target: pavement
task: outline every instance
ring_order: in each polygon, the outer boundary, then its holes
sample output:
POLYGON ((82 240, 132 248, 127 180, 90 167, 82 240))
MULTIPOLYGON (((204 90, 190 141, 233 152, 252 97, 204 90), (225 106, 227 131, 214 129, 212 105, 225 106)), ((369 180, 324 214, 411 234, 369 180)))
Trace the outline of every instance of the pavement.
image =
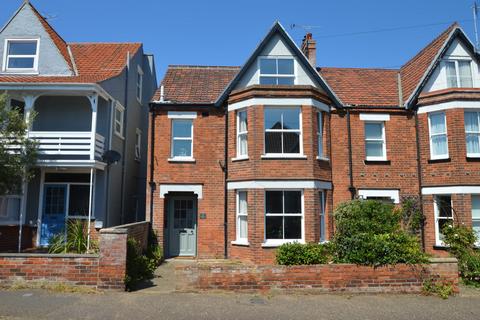
POLYGON ((127 293, 119 292, 86 294, 53 292, 42 290, 12 290, 10 291, 0 291, 0 319, 62 319, 160 319, 164 320, 173 319, 297 319, 382 319, 415 319, 456 320, 480 319, 480 291, 473 290, 445 300, 439 298, 416 295, 337 295, 333 294, 311 295, 283 295, 265 296, 249 294, 205 293, 166 293, 143 290, 127 293))

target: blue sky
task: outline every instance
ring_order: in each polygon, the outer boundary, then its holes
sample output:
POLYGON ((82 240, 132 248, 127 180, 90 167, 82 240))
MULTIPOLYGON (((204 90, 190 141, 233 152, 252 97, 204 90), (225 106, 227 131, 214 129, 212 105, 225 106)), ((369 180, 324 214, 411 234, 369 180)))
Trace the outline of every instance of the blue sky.
MULTIPOLYGON (((66 41, 143 42, 146 52, 155 54, 158 75, 161 79, 168 64, 233 65, 243 64, 275 20, 279 20, 298 44, 306 31, 302 28, 291 29, 290 25, 314 26, 311 31, 317 40, 317 62, 319 66, 356 67, 378 67, 397 68, 415 54, 453 21, 458 21, 473 41, 472 0, 365 0, 361 1, 345 0, 298 0, 294 1, 252 0, 235 1, 223 0, 49 0, 31 0, 41 13, 51 17, 50 22, 66 41), (339 36, 343 34, 374 30, 435 24, 435 25, 385 32, 339 36)), ((23 0, 3 0, 0 21, 5 23, 23 0)))

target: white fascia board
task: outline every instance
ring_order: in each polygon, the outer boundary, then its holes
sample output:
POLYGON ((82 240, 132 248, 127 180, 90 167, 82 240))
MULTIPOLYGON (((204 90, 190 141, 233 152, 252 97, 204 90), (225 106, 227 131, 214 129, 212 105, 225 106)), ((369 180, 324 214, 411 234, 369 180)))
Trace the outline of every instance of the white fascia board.
POLYGON ((164 196, 170 192, 192 192, 198 196, 198 200, 203 198, 203 186, 199 184, 185 185, 187 184, 161 184, 160 187, 160 198, 164 198, 166 197, 164 196))
POLYGON ((252 98, 234 103, 228 105, 228 111, 232 111, 255 105, 278 106, 297 106, 310 105, 315 107, 321 110, 326 112, 330 112, 331 108, 326 104, 322 102, 315 99, 309 98, 252 98))
POLYGON ((426 187, 422 188, 422 194, 425 195, 449 194, 480 194, 480 186, 447 186, 441 187, 426 187))
POLYGON ((418 109, 418 114, 429 113, 431 112, 447 110, 452 109, 480 109, 480 101, 450 101, 448 102, 447 102, 435 104, 424 106, 420 106, 418 109))
POLYGON ((360 120, 365 121, 388 121, 390 120, 390 116, 389 114, 385 114, 367 113, 360 113, 360 120))
POLYGON ((193 119, 197 118, 197 112, 187 112, 173 111, 169 111, 168 114, 168 118, 171 119, 193 119))
POLYGON ((362 198, 377 197, 387 197, 391 198, 394 202, 396 204, 400 203, 399 190, 395 190, 375 189, 361 189, 359 190, 358 191, 358 196, 362 198))
POLYGON ((107 164, 103 162, 99 161, 83 160, 38 160, 36 164, 40 167, 54 167, 77 168, 95 168, 100 170, 104 170, 107 164))
POLYGON ((249 180, 251 181, 227 182, 227 190, 247 189, 318 189, 329 190, 333 188, 331 182, 322 181, 316 180, 291 180, 287 181, 283 180, 249 180))
POLYGON ((106 100, 115 100, 105 89, 98 84, 92 83, 53 83, 49 84, 41 83, 24 83, 21 82, 17 83, 6 83, 0 84, 0 90, 7 90, 14 91, 12 90, 23 91, 31 91, 48 93, 61 92, 80 92, 87 95, 87 94, 96 93, 106 100))

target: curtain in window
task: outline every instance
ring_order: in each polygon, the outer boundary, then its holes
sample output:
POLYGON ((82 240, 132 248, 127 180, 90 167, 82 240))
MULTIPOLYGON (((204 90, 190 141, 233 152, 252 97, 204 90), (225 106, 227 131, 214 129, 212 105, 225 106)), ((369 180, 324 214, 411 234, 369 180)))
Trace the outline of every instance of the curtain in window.
POLYGON ((237 233, 238 231, 237 238, 240 239, 247 239, 248 235, 247 234, 248 226, 247 213, 248 215, 247 200, 247 192, 242 191, 238 193, 238 199, 239 197, 238 204, 238 221, 237 219, 238 226, 237 233))
POLYGON ((450 88, 454 87, 458 87, 457 82, 457 77, 456 72, 455 61, 448 61, 446 62, 447 82, 447 86, 450 88))
POLYGON ((466 136, 467 154, 480 154, 480 145, 479 141, 480 135, 480 129, 478 119, 478 112, 465 112, 465 128, 466 136))
POLYGON ((471 65, 470 61, 467 60, 463 61, 459 60, 461 61, 458 61, 459 70, 460 84, 461 87, 465 87, 469 88, 473 87, 472 75, 471 70, 471 65))
POLYGON ((445 113, 436 114, 430 115, 430 129, 432 153, 434 155, 444 155, 448 154, 447 137, 446 130, 445 117, 445 113))

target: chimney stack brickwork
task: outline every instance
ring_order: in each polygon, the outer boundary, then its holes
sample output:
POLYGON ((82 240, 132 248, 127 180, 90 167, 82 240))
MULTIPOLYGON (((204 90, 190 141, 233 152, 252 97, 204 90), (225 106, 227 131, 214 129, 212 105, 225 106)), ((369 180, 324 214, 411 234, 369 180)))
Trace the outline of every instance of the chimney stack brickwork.
POLYGON ((307 33, 304 38, 302 42, 301 49, 302 51, 308 59, 311 65, 316 68, 316 40, 313 39, 312 33, 307 33))

